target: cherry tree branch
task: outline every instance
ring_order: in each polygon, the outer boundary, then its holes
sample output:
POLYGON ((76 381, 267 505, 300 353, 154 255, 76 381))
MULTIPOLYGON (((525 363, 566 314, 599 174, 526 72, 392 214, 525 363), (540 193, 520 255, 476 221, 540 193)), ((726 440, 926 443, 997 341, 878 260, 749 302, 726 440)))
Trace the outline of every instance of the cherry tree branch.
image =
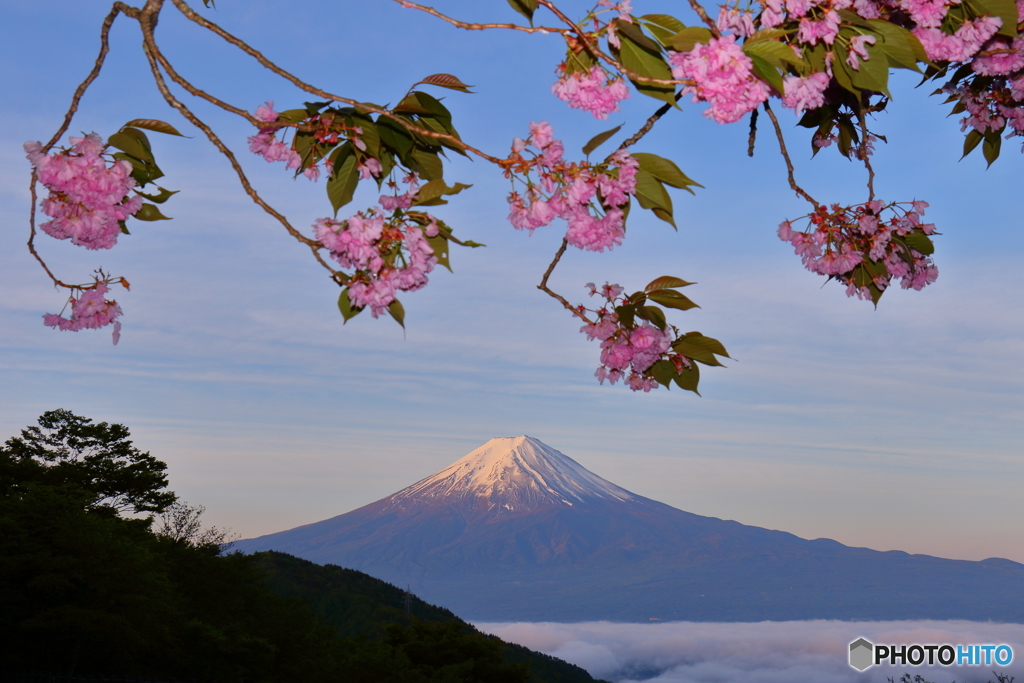
POLYGON ((578 308, 573 306, 562 296, 548 287, 548 280, 567 249, 568 243, 566 238, 563 238, 560 246, 544 274, 537 288, 559 301, 563 306, 573 314, 588 324, 592 324, 592 321, 578 308))
POLYGON ((817 209, 820 204, 797 184, 795 178, 795 169, 787 150, 782 130, 776 116, 766 100, 763 105, 765 111, 772 122, 780 148, 780 152, 786 162, 788 180, 791 188, 796 194, 804 199, 817 209))
POLYGON ((528 33, 538 33, 542 34, 555 33, 566 35, 572 33, 569 29, 546 27, 527 27, 509 23, 488 23, 484 24, 460 21, 446 15, 431 7, 422 5, 406 0, 393 0, 404 7, 419 10, 436 17, 457 27, 468 30, 505 29, 516 30, 528 33))
POLYGON ((211 128, 200 119, 171 93, 160 70, 160 65, 156 55, 158 51, 153 33, 153 23, 147 20, 145 9, 140 20, 144 38, 143 49, 149 62, 151 71, 159 91, 170 106, 175 109, 187 120, 202 131, 210 141, 227 159, 235 172, 244 191, 263 210, 278 221, 292 237, 309 247, 315 259, 334 276, 335 270, 320 256, 321 243, 307 237, 293 227, 286 217, 268 204, 252 186, 234 154, 214 132, 211 128))
POLYGON ((711 19, 701 4, 696 0, 687 0, 691 8, 704 22, 708 26, 712 33, 716 38, 720 38, 721 34, 715 21, 711 19))
MULTIPOLYGON (((351 105, 359 110, 378 114, 394 121, 408 130, 427 137, 445 141, 452 145, 474 154, 492 163, 499 164, 501 160, 478 149, 449 134, 440 133, 414 125, 408 120, 384 108, 337 95, 323 90, 305 82, 277 65, 248 44, 197 13, 183 0, 172 0, 177 9, 188 19, 209 30, 255 59, 265 68, 290 82, 302 90, 322 98, 351 105)), ((260 127, 268 127, 266 123, 260 127)))
MULTIPOLYGON (((121 2, 115 2, 101 25, 100 38, 100 50, 88 75, 76 89, 61 125, 49 141, 42 147, 41 152, 45 154, 60 140, 67 131, 85 93, 101 72, 106 57, 109 52, 109 32, 118 15, 123 13, 128 16, 137 17, 140 11, 121 2)), ((81 289, 81 286, 67 284, 55 276, 37 250, 34 243, 36 235, 36 216, 38 171, 33 168, 30 178, 30 194, 31 202, 29 222, 30 233, 27 245, 29 251, 46 273, 55 286, 70 289, 81 289)))
POLYGON ((859 156, 865 167, 868 173, 867 187, 869 191, 869 201, 874 200, 875 194, 874 185, 875 173, 870 160, 869 137, 870 133, 867 127, 864 112, 858 109, 858 122, 861 132, 861 140, 859 156))

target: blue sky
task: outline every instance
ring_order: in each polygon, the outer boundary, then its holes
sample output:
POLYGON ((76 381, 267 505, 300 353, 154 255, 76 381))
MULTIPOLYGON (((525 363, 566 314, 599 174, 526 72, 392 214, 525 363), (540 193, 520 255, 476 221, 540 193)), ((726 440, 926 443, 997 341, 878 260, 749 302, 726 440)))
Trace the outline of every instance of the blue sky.
MULTIPOLYGON (((746 158, 746 125, 720 126, 701 117, 702 105, 688 104, 664 119, 637 149, 670 157, 707 189, 674 195, 679 233, 645 212, 633 211, 625 245, 609 254, 570 253, 552 279, 556 289, 581 302, 588 280, 636 287, 670 273, 700 283, 687 291, 703 308, 676 315, 674 324, 720 338, 736 360, 702 375, 703 398, 677 391, 640 395, 593 380, 598 352, 557 304, 534 289, 561 236, 555 225, 526 236, 508 225, 505 180, 487 163, 454 159, 445 177, 475 186, 438 212, 462 236, 489 246, 453 253, 454 274, 436 270, 427 289, 404 297, 407 329, 363 315, 343 326, 335 305, 338 291, 302 248, 245 198, 215 150, 163 104, 146 72, 137 29, 122 17, 115 27, 107 70, 87 96, 71 130, 110 134, 130 118, 162 118, 194 137, 156 139, 165 186, 182 191, 165 206, 173 221, 136 226, 111 252, 90 252, 43 237, 42 253, 65 279, 83 282, 98 265, 129 278, 133 291, 117 296, 125 312, 122 342, 114 348, 107 332, 57 333, 40 322, 63 303, 27 252, 28 168, 20 144, 50 137, 96 52, 104 2, 19 3, 0 0, 5 21, 0 29, 0 221, 0 435, 8 436, 56 406, 130 427, 138 445, 169 463, 172 489, 207 508, 209 521, 249 537, 319 520, 371 502, 438 470, 492 437, 529 433, 625 488, 689 511, 856 545, 970 559, 998 556, 1024 561, 1019 492, 1024 488, 1024 307, 1018 266, 1024 249, 1019 216, 1022 162, 1016 141, 989 171, 979 155, 959 161, 962 133, 930 86, 899 75, 895 101, 875 126, 890 141, 876 153, 878 195, 887 200, 931 202, 927 218, 937 225, 938 282, 922 292, 890 291, 876 310, 807 272, 774 232, 779 221, 805 213, 788 188, 772 139, 762 133, 754 159, 746 158)), ((636 94, 607 123, 568 109, 549 92, 563 47, 558 36, 462 32, 391 2, 282 4, 259 0, 223 0, 205 13, 306 79, 355 98, 388 104, 426 74, 449 71, 475 86, 476 94, 448 93, 447 102, 465 139, 500 157, 531 120, 549 120, 571 150, 619 122, 635 130, 658 103, 636 94)), ((250 111, 267 99, 286 109, 309 99, 183 20, 169 6, 157 32, 167 54, 197 84, 250 111)), ((331 212, 322 189, 246 152, 246 125, 201 103, 195 108, 240 156, 263 195, 302 227, 331 212)), ((822 201, 861 202, 864 182, 860 169, 828 149, 811 162, 807 134, 782 115, 800 179, 822 201)), ((517 14, 495 2, 437 2, 438 8, 475 21, 514 21, 517 14)), ((679 11, 676 3, 635 1, 638 12, 679 11)), ((371 204, 376 194, 362 188, 350 210, 371 204)))

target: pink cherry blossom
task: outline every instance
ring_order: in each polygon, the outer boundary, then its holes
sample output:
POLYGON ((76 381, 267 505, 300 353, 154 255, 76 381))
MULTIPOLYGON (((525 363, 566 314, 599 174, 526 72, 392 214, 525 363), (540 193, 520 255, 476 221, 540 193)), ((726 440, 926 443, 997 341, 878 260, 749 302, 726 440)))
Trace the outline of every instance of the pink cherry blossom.
POLYGON ((721 38, 712 38, 707 45, 698 44, 689 52, 675 52, 670 55, 673 76, 678 79, 693 79, 697 85, 684 87, 683 92, 694 96, 694 101, 707 101, 710 105, 703 115, 720 123, 733 123, 768 99, 770 91, 766 84, 752 75, 752 62, 735 41, 735 36, 728 35, 721 38))
POLYGON ((837 280, 847 286, 847 294, 865 299, 872 299, 872 291, 864 282, 864 276, 878 290, 884 291, 894 279, 899 279, 904 288, 920 289, 935 280, 939 272, 929 257, 910 246, 913 242, 903 239, 913 234, 920 236, 935 234, 934 225, 921 223, 921 217, 928 206, 927 202, 915 201, 905 204, 894 203, 886 205, 876 199, 863 204, 846 207, 820 207, 808 217, 810 225, 806 232, 795 231, 787 220, 779 230, 779 237, 792 245, 808 270, 837 280), (861 265, 867 259, 873 263, 867 271, 861 265), (884 212, 890 212, 889 217, 883 217, 884 212))
POLYGON ((847 64, 855 70, 859 70, 860 66, 860 60, 869 60, 870 56, 865 45, 873 45, 876 41, 876 37, 869 35, 859 35, 850 39, 850 47, 847 59, 847 64))
POLYGON ((417 177, 413 174, 403 179, 409 186, 408 191, 399 197, 381 196, 380 201, 383 211, 375 209, 358 213, 343 221, 320 217, 313 225, 315 236, 329 252, 330 256, 343 267, 354 271, 348 283, 348 298, 355 308, 369 307, 374 318, 385 313, 399 291, 416 291, 427 284, 428 276, 439 261, 427 238, 436 236, 441 232, 436 220, 427 214, 416 214, 428 220, 425 226, 396 211, 407 208, 418 192, 417 177))
POLYGON ((919 26, 925 28, 935 28, 940 26, 947 13, 950 5, 960 4, 960 0, 949 2, 945 0, 899 0, 899 6, 908 12, 915 23, 919 26))
POLYGON ((814 45, 820 40, 826 44, 832 45, 839 30, 841 20, 838 12, 831 10, 825 13, 823 19, 815 21, 805 17, 800 20, 798 38, 802 42, 814 45))
POLYGON ((804 78, 788 74, 784 79, 784 90, 783 105, 794 110, 799 115, 806 109, 814 110, 824 104, 824 93, 828 86, 830 81, 828 74, 818 72, 804 78))
POLYGON ((1024 40, 1018 37, 1012 40, 1002 37, 998 37, 991 40, 982 47, 982 54, 977 55, 972 61, 972 68, 976 73, 987 76, 998 76, 1007 75, 1024 69, 1024 40))
POLYGON ((509 161, 517 165, 526 176, 527 188, 523 194, 513 190, 508 197, 510 208, 508 219, 516 229, 531 231, 547 225, 557 218, 567 221, 566 241, 571 245, 584 250, 603 251, 621 244, 625 231, 625 217, 622 208, 636 190, 636 176, 639 163, 625 150, 614 152, 606 163, 594 168, 585 162, 580 164, 567 162, 562 158, 564 148, 561 142, 554 138, 549 123, 531 123, 531 136, 521 147, 515 143, 509 161), (540 175, 539 181, 533 181, 529 171, 537 171, 540 175), (539 154, 529 149, 531 145, 538 148, 539 154))
POLYGON ((115 245, 121 232, 121 223, 141 208, 143 201, 138 195, 127 200, 128 193, 136 187, 136 180, 131 177, 132 167, 128 161, 115 161, 109 165, 101 155, 106 146, 95 132, 81 138, 70 137, 71 149, 49 155, 42 152, 42 144, 28 141, 24 146, 29 161, 35 167, 39 181, 49 190, 49 194, 41 203, 42 212, 53 219, 39 225, 42 231, 57 239, 69 239, 73 244, 90 249, 108 249, 115 245))
POLYGON ((606 73, 600 66, 594 65, 588 73, 567 73, 563 65, 561 69, 562 75, 552 87, 552 92, 560 99, 568 103, 570 107, 590 112, 596 119, 606 119, 610 113, 619 111, 618 103, 629 97, 629 90, 621 78, 615 78, 609 81, 606 73))
POLYGON ((724 33, 733 33, 741 37, 750 37, 755 31, 752 13, 749 11, 742 11, 737 8, 722 7, 717 18, 716 25, 719 30, 724 33))
POLYGON ((76 331, 84 329, 96 329, 114 323, 112 338, 115 346, 120 338, 121 322, 115 322, 116 318, 123 314, 116 301, 106 300, 104 296, 109 290, 108 284, 104 281, 97 281, 95 285, 88 289, 81 291, 78 297, 70 298, 71 312, 68 319, 56 314, 47 314, 43 316, 45 325, 64 331, 76 331))

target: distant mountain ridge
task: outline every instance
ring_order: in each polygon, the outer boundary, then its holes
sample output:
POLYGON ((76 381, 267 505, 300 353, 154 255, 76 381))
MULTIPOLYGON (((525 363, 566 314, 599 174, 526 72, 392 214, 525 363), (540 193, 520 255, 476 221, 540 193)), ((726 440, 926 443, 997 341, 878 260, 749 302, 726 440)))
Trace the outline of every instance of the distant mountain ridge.
POLYGON ((790 534, 689 513, 627 491, 593 474, 567 456, 528 436, 493 439, 444 469, 388 497, 332 519, 237 543, 242 551, 277 550, 318 562, 354 568, 398 585, 409 585, 420 596, 474 620, 576 621, 602 619, 622 621, 668 620, 735 621, 814 619, 974 619, 1024 623, 1024 565, 1001 559, 972 562, 847 547, 830 539, 806 540, 790 534))

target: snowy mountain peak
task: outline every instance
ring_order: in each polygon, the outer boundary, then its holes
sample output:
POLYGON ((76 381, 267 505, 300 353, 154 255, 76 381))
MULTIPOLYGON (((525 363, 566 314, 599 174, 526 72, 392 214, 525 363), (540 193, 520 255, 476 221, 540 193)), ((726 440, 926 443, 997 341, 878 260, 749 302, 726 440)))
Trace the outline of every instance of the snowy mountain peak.
POLYGON ((442 470, 391 496, 394 502, 446 499, 451 500, 484 499, 490 509, 516 511, 550 504, 571 506, 588 499, 598 498, 623 501, 637 499, 633 494, 592 473, 567 456, 531 436, 494 438, 442 470))

